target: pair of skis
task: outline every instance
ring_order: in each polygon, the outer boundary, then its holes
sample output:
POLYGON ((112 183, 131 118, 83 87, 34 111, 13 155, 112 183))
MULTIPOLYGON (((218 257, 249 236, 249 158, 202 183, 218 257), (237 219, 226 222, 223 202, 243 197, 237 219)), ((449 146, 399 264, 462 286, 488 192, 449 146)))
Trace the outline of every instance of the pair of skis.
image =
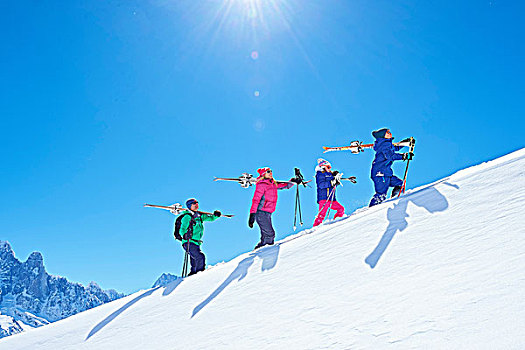
MULTIPOLYGON (((156 205, 152 204, 144 204, 144 207, 158 208, 166 210, 168 210, 175 215, 178 215, 185 211, 192 212, 190 209, 182 207, 181 203, 177 203, 169 206, 156 205)), ((200 211, 195 211, 196 213, 203 214, 213 215, 213 213, 206 212, 200 211)), ((227 214, 221 214, 221 217, 223 217, 231 218, 235 215, 227 214)))
MULTIPOLYGON (((364 144, 360 141, 352 141, 349 146, 329 147, 323 146, 324 153, 335 151, 351 151, 351 153, 356 154, 363 152, 366 149, 374 148, 374 144, 364 144)), ((397 143, 393 143, 394 146, 405 146, 410 147, 415 141, 411 136, 410 141, 399 142, 397 143)))
MULTIPOLYGON (((243 188, 247 188, 251 186, 256 185, 258 180, 251 174, 247 173, 243 173, 242 175, 237 178, 222 178, 216 177, 215 176, 214 181, 229 181, 238 182, 243 188)), ((276 183, 280 184, 281 183, 291 183, 291 181, 282 181, 276 180, 276 183)), ((306 184, 312 180, 308 180, 310 181, 305 181, 304 184, 306 184)))

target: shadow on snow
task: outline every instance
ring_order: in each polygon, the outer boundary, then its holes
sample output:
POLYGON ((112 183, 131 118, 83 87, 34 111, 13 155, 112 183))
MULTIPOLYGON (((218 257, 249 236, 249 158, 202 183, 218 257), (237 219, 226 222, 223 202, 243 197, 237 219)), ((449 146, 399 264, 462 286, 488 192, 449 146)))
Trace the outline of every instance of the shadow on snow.
MULTIPOLYGON (((387 214, 389 224, 381 239, 374 250, 364 261, 373 269, 381 258, 397 231, 403 231, 408 227, 407 216, 407 207, 409 202, 425 209, 431 214, 438 212, 445 211, 448 207, 448 202, 445 197, 434 187, 427 187, 401 198, 393 207, 388 209, 387 214)), ((221 285, 218 286, 207 298, 194 308, 192 318, 204 308, 235 280, 239 281, 245 278, 248 274, 248 270, 253 264, 256 258, 262 259, 261 271, 273 269, 277 263, 280 247, 277 243, 276 245, 265 247, 251 253, 247 257, 242 260, 221 285)), ((123 312, 142 299, 149 296, 161 287, 159 286, 143 293, 127 303, 107 317, 93 328, 88 335, 85 340, 87 340, 111 322, 123 312)), ((162 296, 166 296, 172 293, 184 279, 179 278, 166 286, 162 296)), ((459 190, 459 186, 445 182, 443 183, 459 190)))
MULTIPOLYGON (((402 197, 393 207, 388 209, 387 216, 389 224, 376 247, 370 255, 364 260, 373 270, 387 248, 397 231, 401 232, 407 228, 408 224, 406 218, 409 217, 407 210, 408 203, 411 202, 417 206, 425 209, 431 214, 444 211, 448 208, 448 200, 434 187, 428 187, 410 194, 404 198, 402 197)), ((459 186, 445 182, 443 183, 459 190, 459 186)))
POLYGON ((215 298, 229 285, 236 280, 240 281, 246 277, 249 269, 254 262, 255 258, 259 258, 262 259, 262 263, 261 270, 264 271, 274 268, 277 262, 280 248, 279 244, 271 246, 265 247, 251 253, 246 258, 239 262, 239 263, 233 272, 227 277, 225 281, 212 292, 206 299, 194 308, 192 315, 192 318, 215 298))
MULTIPOLYGON (((86 341, 115 319, 119 315, 140 300, 144 298, 149 296, 162 286, 157 287, 147 291, 130 301, 107 317, 93 328, 88 335, 85 340, 86 341)), ((167 296, 171 294, 180 284, 183 280, 183 278, 177 278, 176 280, 170 283, 164 287, 163 296, 167 296)))
POLYGON ((85 340, 86 341, 111 322, 118 316, 123 312, 140 300, 150 295, 157 290, 160 286, 145 292, 127 303, 107 317, 93 328, 88 335, 85 340))

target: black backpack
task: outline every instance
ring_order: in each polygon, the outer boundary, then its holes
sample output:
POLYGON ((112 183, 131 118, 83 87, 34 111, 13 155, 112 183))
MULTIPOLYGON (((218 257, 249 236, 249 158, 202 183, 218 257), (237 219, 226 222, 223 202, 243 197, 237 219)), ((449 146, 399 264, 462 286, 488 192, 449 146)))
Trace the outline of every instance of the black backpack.
MULTIPOLYGON (((182 241, 183 237, 180 234, 180 230, 182 218, 186 215, 192 215, 189 213, 184 213, 186 214, 179 215, 176 220, 175 225, 174 235, 176 240, 182 241)), ((193 226, 195 223, 195 222, 192 217, 192 220, 190 220, 190 225, 188 229, 189 230, 193 230, 193 226)))

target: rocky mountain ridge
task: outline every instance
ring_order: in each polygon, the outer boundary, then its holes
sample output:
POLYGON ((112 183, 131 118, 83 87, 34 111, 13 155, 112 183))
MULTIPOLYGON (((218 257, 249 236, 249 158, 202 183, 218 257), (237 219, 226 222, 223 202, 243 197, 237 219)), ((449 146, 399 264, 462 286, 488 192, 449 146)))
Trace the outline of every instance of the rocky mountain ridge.
POLYGON ((26 261, 22 262, 16 258, 9 242, 0 241, 0 338, 28 329, 42 326, 125 296, 113 290, 102 290, 96 283, 92 282, 87 286, 71 282, 63 277, 49 275, 45 269, 42 254, 38 252, 32 252, 26 261))

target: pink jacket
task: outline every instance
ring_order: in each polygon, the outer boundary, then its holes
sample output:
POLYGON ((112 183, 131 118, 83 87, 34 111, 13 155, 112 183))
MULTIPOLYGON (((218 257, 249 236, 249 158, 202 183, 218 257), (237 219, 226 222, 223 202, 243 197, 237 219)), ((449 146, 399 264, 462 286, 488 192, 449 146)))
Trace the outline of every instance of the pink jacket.
POLYGON ((249 213, 256 213, 258 209, 272 214, 275 210, 278 196, 277 191, 279 189, 287 189, 292 187, 294 183, 277 183, 273 181, 267 179, 263 179, 257 182, 255 192, 252 201, 252 205, 249 213))

